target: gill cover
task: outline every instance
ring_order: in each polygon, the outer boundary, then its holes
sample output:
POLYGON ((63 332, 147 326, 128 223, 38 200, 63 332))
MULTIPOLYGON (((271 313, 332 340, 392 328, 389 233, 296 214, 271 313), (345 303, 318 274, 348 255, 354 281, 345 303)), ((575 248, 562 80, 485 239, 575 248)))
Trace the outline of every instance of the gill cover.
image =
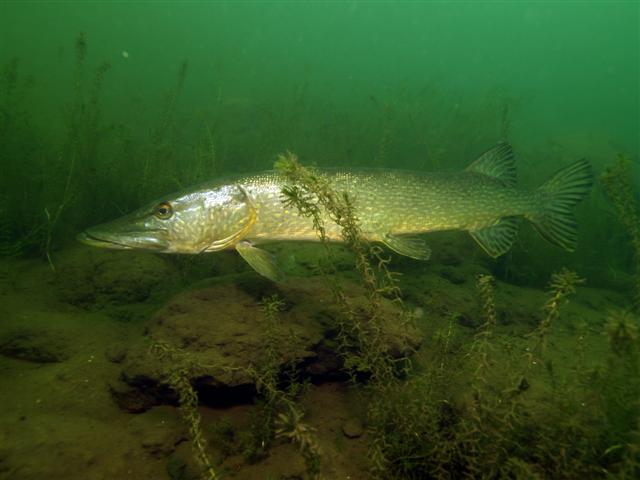
POLYGON ((238 194, 231 203, 225 205, 223 217, 217 221, 223 222, 221 230, 225 236, 208 244, 204 251, 209 252, 222 250, 236 245, 248 233, 255 223, 257 218, 257 214, 255 204, 243 186, 235 185, 238 190, 238 194))
POLYGON ((229 234, 225 237, 210 244, 207 250, 211 252, 224 249, 233 246, 243 259, 259 274, 275 282, 279 282, 284 279, 284 275, 280 269, 273 254, 254 246, 244 238, 251 228, 256 223, 257 213, 255 205, 251 197, 241 185, 236 186, 242 195, 242 199, 240 204, 236 206, 231 205, 227 206, 227 214, 230 215, 230 224, 235 225, 236 228, 228 230, 229 234), (241 213, 241 222, 234 221, 233 218, 238 212, 237 208, 241 213))

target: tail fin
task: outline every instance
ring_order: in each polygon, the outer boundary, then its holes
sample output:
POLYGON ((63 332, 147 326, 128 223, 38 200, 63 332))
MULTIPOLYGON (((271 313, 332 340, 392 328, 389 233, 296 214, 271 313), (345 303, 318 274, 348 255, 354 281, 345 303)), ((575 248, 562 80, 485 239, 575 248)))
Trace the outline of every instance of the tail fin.
POLYGON ((548 241, 568 251, 574 251, 577 243, 577 226, 574 215, 571 209, 587 195, 593 183, 593 171, 588 161, 582 159, 560 170, 538 189, 543 205, 541 210, 537 213, 528 217, 537 231, 548 241))

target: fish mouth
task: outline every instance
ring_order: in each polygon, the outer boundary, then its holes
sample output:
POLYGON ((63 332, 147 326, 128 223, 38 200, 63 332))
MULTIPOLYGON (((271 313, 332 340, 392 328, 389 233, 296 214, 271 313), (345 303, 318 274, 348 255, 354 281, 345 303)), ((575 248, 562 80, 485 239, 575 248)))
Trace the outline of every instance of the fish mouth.
POLYGON ((125 233, 107 231, 91 228, 77 235, 77 240, 84 244, 95 247, 122 250, 142 250, 165 251, 168 247, 167 241, 162 237, 166 232, 160 229, 141 231, 129 231, 125 233))
POLYGON ((133 247, 127 245, 110 239, 100 238, 85 231, 78 234, 76 238, 78 241, 86 245, 102 248, 129 250, 133 249, 133 247))

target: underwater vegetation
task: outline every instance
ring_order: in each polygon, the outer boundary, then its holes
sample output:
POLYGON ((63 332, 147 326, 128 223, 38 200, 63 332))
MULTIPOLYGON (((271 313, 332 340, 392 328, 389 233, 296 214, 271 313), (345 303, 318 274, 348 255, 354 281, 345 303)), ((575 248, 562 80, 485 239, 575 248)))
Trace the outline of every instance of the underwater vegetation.
MULTIPOLYGON (((540 334, 548 328, 550 317, 558 318, 562 304, 556 300, 565 297, 573 275, 564 271, 562 281, 553 280, 545 314, 525 344, 521 345, 495 333, 495 310, 492 278, 484 276, 477 281, 485 322, 466 351, 469 378, 455 388, 451 377, 441 377, 435 372, 426 372, 411 379, 372 404, 378 414, 379 444, 386 454, 380 478, 575 478, 581 475, 591 478, 606 475, 633 478, 639 474, 637 435, 639 378, 631 372, 637 368, 638 343, 636 335, 622 327, 607 327, 607 331, 622 331, 625 345, 633 344, 631 357, 613 341, 608 363, 592 370, 578 363, 569 368, 575 371, 561 378, 550 357, 545 354, 531 355, 541 340, 540 334), (594 401, 599 402, 599 409, 584 409, 594 401), (626 367, 621 366, 620 354, 624 356, 626 367), (603 395, 613 387, 617 392, 603 395), (615 428, 608 422, 617 422, 615 428)), ((614 325, 624 320, 615 316, 614 325)))
MULTIPOLYGON (((517 478, 568 478, 606 473, 608 469, 593 462, 598 453, 624 450, 621 462, 611 469, 623 475, 638 475, 637 447, 633 442, 639 415, 640 397, 635 396, 640 383, 637 373, 639 347, 637 328, 630 316, 612 317, 606 327, 610 340, 611 358, 604 370, 585 371, 582 364, 575 365, 577 376, 561 380, 547 351, 549 331, 560 317, 562 308, 585 280, 569 270, 563 269, 551 277, 548 296, 537 327, 527 335, 526 346, 500 345, 495 336, 497 318, 494 292, 495 279, 488 275, 477 276, 477 287, 484 319, 468 348, 466 356, 471 379, 458 398, 451 395, 451 383, 431 372, 416 375, 410 368, 409 358, 403 359, 402 380, 392 366, 398 361, 379 348, 381 339, 360 324, 364 320, 350 313, 347 304, 343 309, 350 330, 361 334, 341 336, 346 367, 355 365, 358 372, 372 372, 366 379, 352 375, 352 381, 364 382, 369 395, 368 426, 371 437, 372 472, 379 478, 493 478, 513 475, 517 478), (615 373, 626 379, 622 401, 617 395, 603 400, 599 419, 582 415, 576 405, 585 405, 579 398, 612 388, 595 383, 598 388, 591 391, 584 382, 589 375, 604 379, 615 373), (610 422, 618 415, 625 417, 626 428, 619 424, 613 430, 620 434, 615 440, 587 427, 595 421, 610 422), (546 401, 532 405, 530 389, 550 383, 551 391, 546 401), (498 347, 508 353, 508 358, 501 358, 500 364, 516 367, 496 375, 498 347), (536 418, 555 418, 553 429, 541 428, 536 418), (629 363, 623 368, 613 360, 624 355, 629 363), (361 357, 362 349, 377 351, 375 356, 361 357)), ((396 307, 403 308, 402 293, 384 258, 363 240, 347 194, 332 191, 322 178, 300 165, 293 154, 279 157, 275 168, 287 176, 291 185, 283 189, 284 201, 312 219, 320 239, 327 245, 320 209, 325 209, 342 230, 345 241, 355 254, 356 268, 367 288, 370 305, 365 325, 375 320, 382 292, 391 293, 396 307), (387 281, 382 289, 377 285, 378 274, 387 281)), ((448 336, 438 337, 436 341, 448 341, 448 336)), ((344 302, 338 291, 335 301, 344 302)), ((436 351, 446 352, 446 344, 436 351)), ((445 358, 435 360, 443 366, 445 358)))
POLYGON ((169 89, 161 102, 156 126, 151 128, 144 144, 136 143, 130 127, 105 121, 102 102, 111 67, 110 62, 102 61, 91 71, 88 65, 89 49, 86 33, 79 33, 74 42, 74 60, 71 74, 70 99, 65 106, 61 131, 57 137, 41 131, 31 117, 27 100, 35 79, 21 75, 19 59, 15 58, 4 66, 0 84, 2 98, 0 122, 1 158, 6 169, 3 173, 2 215, 0 241, 4 255, 43 255, 55 271, 55 262, 51 252, 75 237, 77 223, 89 223, 99 211, 99 216, 109 216, 109 211, 125 211, 166 189, 168 185, 177 188, 183 186, 179 176, 188 170, 188 182, 200 181, 216 158, 211 129, 207 126, 205 139, 197 151, 197 168, 167 170, 158 166, 181 166, 180 162, 175 162, 175 112, 178 99, 187 75, 187 61, 180 64, 175 85, 169 89), (136 184, 124 182, 133 167, 136 184), (127 162, 115 162, 116 158, 126 158, 127 162))
POLYGON ((198 397, 189 380, 190 374, 202 368, 186 355, 166 344, 158 341, 151 346, 151 353, 155 354, 159 360, 165 360, 172 365, 167 381, 173 391, 177 393, 181 414, 187 426, 196 458, 202 469, 202 479, 217 480, 218 476, 206 451, 206 445, 201 428, 201 418, 197 409, 198 405, 198 397))
MULTIPOLYGON (((399 327, 407 332, 412 319, 404 307, 401 291, 395 275, 388 267, 390 260, 379 247, 364 240, 353 206, 352 200, 346 192, 336 192, 323 177, 302 166, 295 155, 290 153, 279 157, 275 166, 276 170, 285 176, 289 184, 282 189, 285 203, 298 209, 301 215, 311 217, 316 232, 326 251, 330 253, 323 220, 325 212, 340 228, 342 237, 355 258, 355 268, 365 289, 367 302, 363 312, 357 312, 349 303, 335 277, 328 277, 326 269, 322 272, 333 293, 334 299, 340 306, 341 315, 337 321, 339 350, 343 358, 344 366, 353 382, 364 381, 373 405, 368 409, 369 428, 373 438, 370 451, 374 472, 380 476, 386 472, 387 455, 385 451, 385 435, 377 426, 380 422, 380 406, 375 404, 385 398, 398 387, 400 377, 409 375, 411 370, 410 355, 395 356, 390 353, 387 339, 381 326, 383 310, 381 305, 384 298, 391 300, 392 312, 399 327)), ((326 260, 333 261, 329 253, 326 260)), ((335 272, 335 266, 328 270, 335 272)))
POLYGON ((220 478, 208 453, 207 443, 202 432, 201 417, 198 411, 198 396, 191 379, 215 374, 215 370, 220 368, 231 373, 241 371, 252 378, 259 398, 258 407, 247 430, 240 434, 239 445, 235 445, 233 428, 224 424, 216 425, 214 438, 221 444, 220 449, 228 455, 240 449, 247 462, 255 463, 265 458, 270 447, 277 438, 291 442, 296 446, 304 460, 309 478, 319 478, 321 453, 314 435, 314 428, 303 421, 304 413, 295 400, 308 387, 299 381, 295 363, 285 367, 283 373, 281 363, 283 354, 279 333, 281 328, 278 313, 284 306, 283 300, 275 295, 262 299, 261 308, 264 316, 262 338, 264 349, 262 358, 254 359, 248 367, 240 367, 232 365, 208 365, 196 362, 190 355, 163 341, 154 341, 149 352, 165 364, 166 382, 176 394, 181 414, 187 426, 195 457, 201 470, 198 478, 213 480, 220 478))
MULTIPOLYGON (((336 192, 325 178, 302 166, 295 155, 289 153, 278 158, 274 169, 284 175, 288 183, 282 190, 285 204, 297 208, 301 215, 311 218, 316 232, 326 251, 330 252, 327 240, 323 212, 327 213, 330 219, 338 225, 346 245, 355 255, 355 268, 365 289, 367 302, 362 313, 358 312, 349 304, 341 287, 327 276, 328 271, 323 272, 330 283, 330 287, 343 315, 338 324, 340 349, 346 356, 345 365, 353 375, 366 374, 374 384, 385 384, 393 380, 395 367, 402 364, 401 359, 392 358, 387 349, 385 338, 381 335, 382 305, 383 299, 390 300, 396 309, 395 315, 401 328, 411 321, 403 307, 401 293, 395 276, 388 266, 390 258, 386 256, 380 246, 374 245, 364 239, 354 209, 352 200, 346 192, 336 192)), ((335 267, 330 265, 329 271, 335 272, 335 267)), ((331 253, 326 258, 331 263, 331 253)))
POLYGON ((302 408, 297 404, 296 399, 306 387, 298 378, 295 364, 285 367, 284 372, 286 376, 283 380, 280 365, 282 354, 277 333, 281 327, 278 312, 284 308, 284 301, 275 295, 262 299, 261 306, 264 316, 263 340, 265 347, 263 359, 257 359, 254 366, 249 368, 249 373, 254 377, 257 391, 263 399, 249 435, 245 436, 244 453, 248 460, 256 461, 265 455, 266 451, 276 438, 282 438, 295 444, 304 459, 309 478, 318 478, 320 473, 320 449, 314 436, 314 428, 303 421, 304 414, 302 408))
MULTIPOLYGON (((85 33, 75 38, 68 98, 58 136, 43 131, 34 119, 30 99, 35 82, 17 57, 4 64, 0 78, 0 161, 4 169, 0 194, 0 293, 22 288, 17 274, 4 274, 5 265, 43 265, 48 271, 46 289, 68 310, 84 312, 83 321, 128 327, 144 340, 143 359, 159 371, 123 393, 114 386, 119 375, 135 385, 135 347, 109 356, 119 371, 110 373, 108 390, 118 406, 133 417, 162 405, 179 406, 193 468, 186 473, 167 473, 170 478, 225 479, 252 468, 249 478, 285 444, 303 467, 292 478, 332 478, 337 457, 330 447, 351 442, 363 447, 354 463, 365 478, 396 479, 519 478, 640 478, 640 225, 637 187, 631 176, 632 158, 623 155, 603 173, 599 187, 610 203, 594 198, 603 209, 612 206, 619 220, 603 219, 623 233, 612 256, 631 269, 613 272, 623 278, 620 297, 595 289, 612 286, 583 272, 595 257, 595 268, 606 268, 600 245, 580 231, 580 248, 573 258, 545 250, 527 251, 526 237, 515 245, 516 255, 532 257, 522 266, 510 256, 493 262, 463 238, 434 238, 434 259, 429 263, 409 262, 365 239, 350 195, 332 188, 314 167, 324 165, 417 167, 404 159, 417 157, 423 170, 461 169, 474 154, 501 139, 517 142, 513 114, 521 99, 492 95, 450 110, 441 86, 431 81, 419 92, 406 87, 364 94, 365 114, 359 116, 335 107, 322 118, 313 116, 321 101, 314 97, 311 79, 299 79, 290 98, 246 107, 258 128, 248 128, 221 94, 216 109, 188 123, 179 106, 193 72, 187 59, 177 65, 164 95, 152 101, 149 125, 120 124, 112 120, 105 100, 115 65, 93 60, 85 33), (285 153, 276 157, 275 169, 286 181, 280 201, 312 221, 320 247, 272 248, 294 273, 292 283, 276 286, 254 275, 229 252, 213 257, 115 256, 92 252, 69 263, 74 235, 87 225, 109 220, 161 194, 219 176, 271 168, 276 153, 288 148, 301 154, 285 153), (363 432, 329 436, 306 402, 312 392, 327 381, 346 385, 363 432), (213 416, 219 397, 248 404, 245 423, 213 416), (326 221, 338 225, 345 247, 329 244, 326 221), (306 315, 323 328, 305 330, 293 322, 306 315), (189 331, 194 305, 208 314, 189 331), (328 358, 320 372, 309 367, 321 354, 328 358), (231 322, 246 325, 252 332, 224 329, 231 322), (530 288, 550 268, 542 289, 530 288), (226 336, 202 340, 213 329, 226 336), (226 346, 230 341, 242 345, 236 351, 226 346), (514 290, 511 278, 517 278, 522 289, 514 290), (204 347, 221 355, 204 356, 204 347)), ((39 335, 23 330, 8 339, 1 331, 0 348, 3 357, 22 359, 39 349, 28 343, 39 335)), ((0 478, 7 470, 12 451, 0 444, 0 478)), ((523 148, 524 164, 537 158, 523 148)), ((593 164, 607 164, 613 158, 599 158, 593 164)))
POLYGON ((616 163, 604 172, 601 179, 606 192, 615 208, 618 218, 626 230, 633 253, 634 277, 634 307, 636 312, 640 311, 640 216, 638 209, 637 196, 634 192, 630 158, 620 154, 616 163))

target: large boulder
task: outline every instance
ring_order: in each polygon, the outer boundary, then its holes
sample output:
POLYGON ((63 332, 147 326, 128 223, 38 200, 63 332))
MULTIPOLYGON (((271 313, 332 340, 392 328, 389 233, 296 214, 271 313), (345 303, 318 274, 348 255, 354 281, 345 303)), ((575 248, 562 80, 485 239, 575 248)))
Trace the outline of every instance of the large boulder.
MULTIPOLYGON (((218 283, 181 293, 165 305, 150 321, 146 328, 145 340, 123 356, 121 381, 111 386, 114 396, 122 408, 133 411, 142 411, 152 405, 175 402, 176 397, 169 387, 169 376, 180 362, 189 367, 190 382, 198 389, 201 401, 214 404, 235 403, 250 400, 255 392, 255 377, 251 371, 261 368, 269 357, 266 349, 271 345, 276 345, 278 370, 295 367, 303 377, 320 380, 343 375, 341 356, 337 353, 336 320, 339 310, 322 278, 299 278, 277 286, 250 273, 230 283, 218 283), (270 328, 261 304, 263 299, 275 294, 284 302, 274 327, 270 328), (172 361, 168 362, 151 353, 153 344, 164 344, 172 361)), ((386 299, 380 308, 385 347, 392 356, 406 355, 420 346, 422 338, 417 328, 404 326, 398 319, 398 310, 386 299)), ((365 309, 366 299, 361 288, 352 282, 344 282, 348 298, 355 309, 365 309)))

